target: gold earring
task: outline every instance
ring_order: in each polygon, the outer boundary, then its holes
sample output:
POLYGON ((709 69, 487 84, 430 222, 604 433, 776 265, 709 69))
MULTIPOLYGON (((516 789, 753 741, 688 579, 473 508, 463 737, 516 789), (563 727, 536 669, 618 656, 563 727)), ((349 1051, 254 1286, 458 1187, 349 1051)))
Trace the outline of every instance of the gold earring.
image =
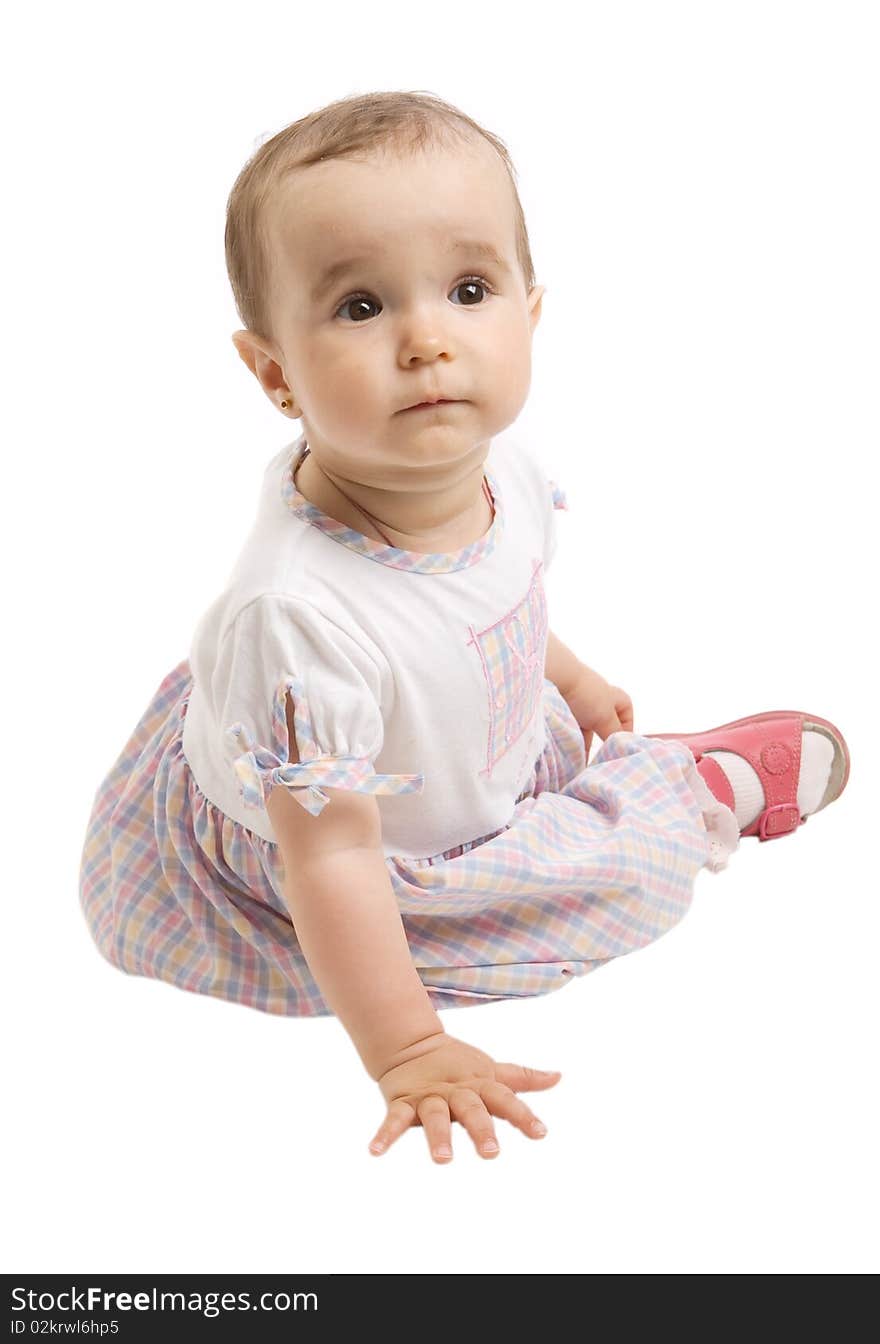
POLYGON ((286 409, 290 404, 290 402, 286 400, 282 400, 281 405, 282 409, 286 409))

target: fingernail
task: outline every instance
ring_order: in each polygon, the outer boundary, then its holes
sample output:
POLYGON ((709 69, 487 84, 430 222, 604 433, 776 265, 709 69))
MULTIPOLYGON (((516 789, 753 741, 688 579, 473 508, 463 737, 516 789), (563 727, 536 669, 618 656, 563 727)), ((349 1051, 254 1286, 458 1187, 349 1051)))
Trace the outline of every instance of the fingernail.
POLYGON ((386 1147, 386 1143, 380 1140, 376 1140, 370 1143, 370 1151, 376 1154, 384 1152, 386 1147))
POLYGON ((452 1148, 448 1145, 439 1145, 434 1151, 436 1157, 446 1159, 452 1157, 452 1148))
POLYGON ((547 1134, 547 1127, 541 1122, 537 1120, 532 1123, 531 1129, 536 1135, 543 1136, 547 1134))
POLYGON ((488 1153, 496 1153, 500 1151, 498 1143, 493 1140, 488 1140, 482 1144, 482 1151, 488 1153))

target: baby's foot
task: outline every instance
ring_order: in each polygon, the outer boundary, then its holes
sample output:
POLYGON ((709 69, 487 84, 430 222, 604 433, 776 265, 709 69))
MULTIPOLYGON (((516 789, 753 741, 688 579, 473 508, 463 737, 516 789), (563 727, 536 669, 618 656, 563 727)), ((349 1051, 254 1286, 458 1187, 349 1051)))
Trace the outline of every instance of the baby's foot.
MULTIPOLYGON (((829 783, 836 748, 832 740, 817 730, 803 730, 801 738, 802 745, 799 775, 797 785, 797 805, 800 817, 804 818, 821 809, 829 783)), ((741 832, 753 824, 765 808, 765 794, 758 772, 745 758, 728 751, 715 750, 705 752, 703 758, 710 757, 721 767, 733 791, 734 801, 733 809, 741 832)))
POLYGON ((648 735, 682 741, 694 755, 699 773, 717 799, 733 810, 741 833, 766 840, 793 832, 806 819, 839 797, 848 780, 850 759, 846 743, 836 726, 814 715, 788 711, 776 711, 752 716, 703 733, 648 735))

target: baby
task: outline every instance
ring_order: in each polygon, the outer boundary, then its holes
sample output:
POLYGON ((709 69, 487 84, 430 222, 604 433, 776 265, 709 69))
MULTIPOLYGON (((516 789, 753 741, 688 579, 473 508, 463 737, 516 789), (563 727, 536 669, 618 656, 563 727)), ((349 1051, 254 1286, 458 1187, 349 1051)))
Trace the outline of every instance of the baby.
POLYGON ((380 93, 343 99, 289 126, 262 145, 240 173, 228 201, 226 259, 243 328, 232 340, 276 410, 303 428, 266 466, 256 517, 224 589, 199 620, 187 658, 165 677, 96 796, 81 861, 81 903, 99 951, 119 969, 282 1015, 336 1014, 383 1095, 387 1111, 369 1149, 381 1154, 412 1125, 423 1127, 433 1161, 450 1161, 452 1121, 460 1122, 483 1157, 498 1154, 496 1118, 537 1139, 547 1131, 518 1093, 551 1088, 561 1075, 504 1062, 447 1033, 437 1010, 549 992, 662 935, 687 912, 698 871, 723 869, 742 835, 785 836, 843 792, 850 756, 840 732, 826 720, 792 711, 761 714, 697 735, 636 735, 631 697, 586 666, 549 630, 544 583, 564 496, 510 429, 529 393, 532 338, 542 310, 522 211, 505 145, 449 103, 419 93, 380 93), (588 764, 593 734, 604 744, 588 764))

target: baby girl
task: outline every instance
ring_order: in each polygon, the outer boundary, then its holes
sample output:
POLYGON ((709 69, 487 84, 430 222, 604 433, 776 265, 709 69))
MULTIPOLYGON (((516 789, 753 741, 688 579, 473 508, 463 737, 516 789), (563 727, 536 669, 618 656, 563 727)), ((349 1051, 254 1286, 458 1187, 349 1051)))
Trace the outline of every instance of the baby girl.
POLYGON ((724 869, 741 836, 784 837, 843 792, 850 756, 840 732, 824 719, 794 711, 763 713, 696 735, 636 735, 630 696, 584 664, 549 630, 544 582, 565 497, 511 427, 525 404, 543 289, 536 285, 523 213, 505 144, 450 104, 426 94, 395 92, 345 98, 290 125, 263 144, 239 173, 228 202, 225 254, 242 328, 232 340, 274 408, 302 429, 265 467, 255 519, 224 587, 196 624, 188 658, 166 675, 96 796, 82 855, 81 903, 99 951, 119 969, 282 1015, 336 1014, 385 1100, 385 1115, 369 1149, 380 1154, 411 1126, 422 1126, 433 1161, 449 1161, 454 1119, 486 1158, 498 1153, 496 1118, 536 1139, 547 1131, 518 1094, 553 1087, 561 1075, 495 1059, 446 1031, 438 1010, 549 992, 661 936, 687 912, 698 871, 724 869), (593 734, 604 744, 588 764, 593 734))

